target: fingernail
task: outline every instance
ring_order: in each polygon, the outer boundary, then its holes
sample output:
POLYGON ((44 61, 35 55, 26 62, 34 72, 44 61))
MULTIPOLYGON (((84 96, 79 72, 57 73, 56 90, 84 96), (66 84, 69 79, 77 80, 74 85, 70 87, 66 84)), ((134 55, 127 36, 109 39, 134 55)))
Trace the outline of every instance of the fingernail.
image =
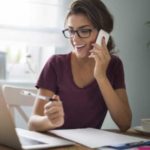
POLYGON ((55 99, 56 97, 56 95, 54 95, 53 94, 52 99, 55 99))

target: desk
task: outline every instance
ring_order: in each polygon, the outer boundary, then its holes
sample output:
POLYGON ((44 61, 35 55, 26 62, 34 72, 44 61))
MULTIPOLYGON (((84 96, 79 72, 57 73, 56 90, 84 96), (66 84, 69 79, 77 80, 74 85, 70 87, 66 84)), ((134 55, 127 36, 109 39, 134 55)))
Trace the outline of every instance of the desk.
MULTIPOLYGON (((108 129, 107 131, 113 132, 126 135, 134 136, 143 138, 150 139, 150 135, 144 135, 141 133, 137 132, 133 129, 132 128, 130 129, 126 132, 125 133, 121 133, 119 130, 115 129, 108 129)), ((61 147, 57 148, 53 148, 45 149, 46 150, 91 150, 91 149, 77 144, 73 146, 61 147)), ((13 150, 15 149, 5 147, 0 145, 0 150, 13 150)))

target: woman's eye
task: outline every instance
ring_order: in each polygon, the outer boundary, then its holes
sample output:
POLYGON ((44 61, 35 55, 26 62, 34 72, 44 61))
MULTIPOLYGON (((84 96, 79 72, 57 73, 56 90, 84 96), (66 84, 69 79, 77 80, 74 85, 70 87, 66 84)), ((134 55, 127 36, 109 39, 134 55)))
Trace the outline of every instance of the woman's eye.
POLYGON ((90 31, 88 30, 82 30, 79 32, 84 33, 88 33, 90 31))

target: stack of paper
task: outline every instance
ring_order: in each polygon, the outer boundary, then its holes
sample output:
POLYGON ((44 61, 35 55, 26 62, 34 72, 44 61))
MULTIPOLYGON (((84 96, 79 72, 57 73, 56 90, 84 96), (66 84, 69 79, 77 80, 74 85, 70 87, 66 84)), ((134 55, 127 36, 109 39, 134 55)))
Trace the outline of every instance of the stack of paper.
POLYGON ((90 128, 87 128, 83 129, 76 129, 56 130, 52 130, 48 132, 55 134, 56 135, 64 138, 75 142, 81 144, 90 148, 98 148, 108 146, 116 146, 128 143, 144 141, 147 141, 147 139, 130 136, 125 135, 111 132, 106 131, 98 129, 90 128))

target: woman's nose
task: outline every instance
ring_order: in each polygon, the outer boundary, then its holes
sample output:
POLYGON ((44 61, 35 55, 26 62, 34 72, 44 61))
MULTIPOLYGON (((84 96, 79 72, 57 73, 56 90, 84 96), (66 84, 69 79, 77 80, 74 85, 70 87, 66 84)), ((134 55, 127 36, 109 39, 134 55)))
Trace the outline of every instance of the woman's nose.
POLYGON ((80 38, 77 33, 78 32, 74 32, 72 35, 72 39, 75 40, 81 39, 80 38))

